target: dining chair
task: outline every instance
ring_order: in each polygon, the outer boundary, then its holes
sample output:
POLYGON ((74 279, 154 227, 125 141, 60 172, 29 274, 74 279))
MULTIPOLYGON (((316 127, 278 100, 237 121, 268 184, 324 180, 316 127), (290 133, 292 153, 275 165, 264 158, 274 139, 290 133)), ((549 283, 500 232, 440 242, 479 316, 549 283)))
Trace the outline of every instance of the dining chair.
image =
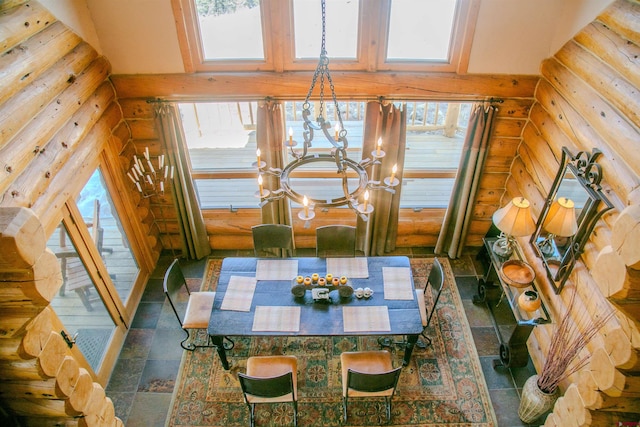
MULTIPOLYGON (((423 329, 420 335, 427 343, 418 340, 415 345, 421 348, 425 348, 432 344, 432 340, 426 333, 434 313, 435 313, 439 299, 445 284, 443 267, 438 258, 434 258, 433 264, 426 283, 424 289, 415 289, 415 293, 421 318, 423 329), (427 308, 426 299, 427 288, 431 285, 433 298, 430 307, 427 308)), ((407 343, 406 337, 399 341, 394 341, 388 337, 379 337, 378 340, 379 347, 390 347, 393 345, 402 348, 406 347, 407 343)))
MULTIPOLYGON (((178 259, 175 258, 165 273, 163 283, 163 290, 182 328, 185 332, 187 336, 180 344, 182 348, 189 351, 193 351, 197 348, 216 347, 211 341, 211 337, 207 334, 207 343, 203 345, 196 344, 190 335, 190 330, 208 329, 208 327, 216 292, 191 292, 189 289, 178 259)), ((225 337, 224 347, 228 350, 233 348, 233 341, 225 337)))
POLYGON ((341 363, 343 394, 343 414, 344 422, 347 423, 348 413, 347 407, 349 398, 371 398, 384 397, 386 405, 386 418, 388 423, 391 418, 391 401, 396 389, 402 367, 393 368, 391 353, 384 351, 367 351, 345 352, 341 353, 341 363))
POLYGON ((293 229, 290 225, 276 224, 260 224, 252 227, 252 231, 254 247, 254 252, 256 257, 272 256, 276 253, 278 257, 294 256, 295 250, 293 233, 293 229))
POLYGON ((343 225, 329 225, 316 228, 316 256, 321 258, 332 257, 355 257, 356 253, 356 227, 343 225))
POLYGON ((289 355, 275 355, 271 356, 252 356, 247 359, 246 373, 238 373, 238 377, 245 401, 250 411, 250 426, 255 426, 255 405, 263 403, 273 404, 291 402, 293 406, 293 415, 294 425, 297 426, 297 357, 289 355))
POLYGON ((445 284, 443 267, 438 258, 434 258, 434 261, 431 270, 429 274, 427 283, 423 289, 417 289, 415 290, 420 312, 423 328, 421 335, 427 343, 419 341, 415 344, 422 348, 424 348, 432 344, 431 338, 426 335, 427 330, 430 324, 432 318, 436 310, 439 299, 445 284), (426 292, 429 285, 431 286, 433 298, 431 306, 427 309, 426 298, 426 292))

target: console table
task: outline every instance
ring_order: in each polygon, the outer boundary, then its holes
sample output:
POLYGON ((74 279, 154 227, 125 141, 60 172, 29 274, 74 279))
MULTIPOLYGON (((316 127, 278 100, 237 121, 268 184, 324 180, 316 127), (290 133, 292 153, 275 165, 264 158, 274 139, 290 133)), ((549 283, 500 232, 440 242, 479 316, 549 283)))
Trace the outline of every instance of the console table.
POLYGON ((485 275, 479 279, 477 294, 473 298, 473 302, 477 304, 484 303, 488 306, 492 322, 500 342, 499 360, 494 360, 494 368, 498 366, 511 367, 521 367, 526 365, 528 360, 528 350, 525 343, 536 325, 550 323, 551 318, 547 310, 543 296, 539 293, 534 279, 532 284, 525 288, 517 288, 506 283, 499 274, 499 270, 504 262, 510 259, 526 261, 521 252, 519 245, 515 241, 513 254, 507 258, 500 257, 493 252, 492 248, 497 237, 483 238, 484 245, 477 257, 485 257, 488 263, 485 275), (507 302, 516 320, 515 328, 508 337, 504 337, 496 319, 495 307, 507 302), (530 312, 521 309, 517 302, 521 293, 532 289, 537 291, 542 304, 536 311, 530 312))

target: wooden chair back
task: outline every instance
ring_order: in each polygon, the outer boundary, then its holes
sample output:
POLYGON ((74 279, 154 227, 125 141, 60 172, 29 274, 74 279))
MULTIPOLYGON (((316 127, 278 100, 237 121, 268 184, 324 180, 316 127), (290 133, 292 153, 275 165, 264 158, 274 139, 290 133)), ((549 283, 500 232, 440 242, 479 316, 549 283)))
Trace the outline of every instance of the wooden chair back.
POLYGON ((254 252, 256 257, 265 257, 274 256, 281 257, 294 256, 295 250, 293 233, 293 229, 290 225, 276 224, 260 224, 252 227, 252 231, 254 246, 254 252))
POLYGON ((356 253, 356 227, 343 225, 329 225, 316 228, 316 256, 321 258, 332 257, 355 257, 356 253))

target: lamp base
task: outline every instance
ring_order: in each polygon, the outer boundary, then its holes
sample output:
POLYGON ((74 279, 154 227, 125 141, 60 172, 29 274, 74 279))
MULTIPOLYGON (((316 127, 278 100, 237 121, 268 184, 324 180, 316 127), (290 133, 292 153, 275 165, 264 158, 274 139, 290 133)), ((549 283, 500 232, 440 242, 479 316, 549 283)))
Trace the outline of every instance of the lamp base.
POLYGON ((555 253, 555 250, 553 242, 553 236, 551 235, 546 238, 539 244, 539 248, 542 254, 547 258, 553 257, 555 253))
POLYGON ((499 237, 494 243, 492 249, 494 253, 500 257, 507 258, 511 256, 513 252, 513 248, 511 240, 507 237, 499 237))

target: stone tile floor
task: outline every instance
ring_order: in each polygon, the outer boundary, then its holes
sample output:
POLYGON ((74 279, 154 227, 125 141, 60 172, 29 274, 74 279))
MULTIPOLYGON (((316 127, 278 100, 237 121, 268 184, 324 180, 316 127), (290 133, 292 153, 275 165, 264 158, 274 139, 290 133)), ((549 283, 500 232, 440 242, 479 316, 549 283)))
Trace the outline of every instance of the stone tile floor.
MULTIPOLYGON (((143 427, 164 426, 169 408, 173 390, 183 351, 179 344, 184 336, 162 291, 162 278, 167 267, 172 260, 172 256, 162 256, 148 283, 106 390, 107 394, 114 402, 117 416, 124 421, 127 427, 143 427)), ((517 415, 520 392, 525 380, 536 372, 530 361, 527 366, 520 368, 493 367, 493 361, 498 358, 499 341, 486 304, 474 304, 472 299, 476 292, 478 280, 484 273, 484 266, 476 260, 475 253, 469 253, 456 260, 450 260, 481 363, 499 427, 510 427, 525 426, 517 415)), ((500 329, 505 332, 515 323, 507 304, 501 304, 494 309, 500 329)), ((203 261, 181 262, 186 278, 202 278, 205 265, 203 261)), ((428 248, 403 248, 392 254, 414 257, 432 256, 433 252, 428 248)), ((212 256, 218 257, 235 256, 253 256, 253 251, 216 251, 212 256)), ((296 252, 298 256, 315 256, 314 250, 307 253, 300 249, 296 252)), ((545 418, 541 418, 535 425, 543 424, 545 418)))

